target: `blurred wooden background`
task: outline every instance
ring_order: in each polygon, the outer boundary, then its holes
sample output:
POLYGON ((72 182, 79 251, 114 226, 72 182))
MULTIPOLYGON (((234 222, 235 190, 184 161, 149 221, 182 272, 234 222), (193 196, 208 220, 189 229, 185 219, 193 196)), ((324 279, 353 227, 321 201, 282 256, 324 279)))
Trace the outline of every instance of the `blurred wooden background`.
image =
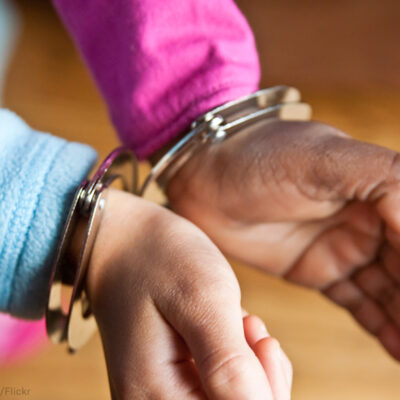
MULTIPOLYGON (((255 32, 263 69, 262 86, 283 83, 298 86, 314 108, 316 118, 338 126, 356 137, 400 150, 400 53, 399 49, 400 27, 400 2, 393 0, 328 0, 319 2, 308 0, 239 0, 238 4, 247 16, 255 32)), ((295 376, 293 395, 294 400, 356 400, 394 400, 400 398, 400 368, 349 316, 317 294, 284 283, 243 266, 234 265, 243 290, 243 303, 248 310, 263 317, 273 335, 278 337, 294 364, 295 376)), ((48 2, 21 0, 16 2, 20 8, 23 24, 19 44, 8 75, 5 96, 5 106, 15 111, 36 128, 70 139, 89 143, 97 149, 102 157, 118 142, 108 119, 105 107, 87 72, 48 2)), ((48 346, 28 359, 0 370, 0 385, 21 385, 30 389, 29 400, 109 399, 106 373, 99 340, 97 338, 75 356, 68 356, 63 348, 48 346)))

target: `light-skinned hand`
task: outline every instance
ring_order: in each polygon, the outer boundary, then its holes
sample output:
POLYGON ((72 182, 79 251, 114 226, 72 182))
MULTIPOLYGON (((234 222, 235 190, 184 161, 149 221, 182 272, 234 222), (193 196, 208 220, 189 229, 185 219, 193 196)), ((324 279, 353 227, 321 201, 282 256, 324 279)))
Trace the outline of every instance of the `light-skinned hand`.
POLYGON ((227 261, 203 232, 189 222, 167 210, 129 194, 110 189, 105 211, 94 246, 87 277, 88 292, 93 310, 99 326, 106 359, 111 391, 113 399, 183 399, 288 400, 290 395, 292 372, 290 363, 276 340, 269 336, 261 320, 254 316, 242 316, 239 285, 227 261))

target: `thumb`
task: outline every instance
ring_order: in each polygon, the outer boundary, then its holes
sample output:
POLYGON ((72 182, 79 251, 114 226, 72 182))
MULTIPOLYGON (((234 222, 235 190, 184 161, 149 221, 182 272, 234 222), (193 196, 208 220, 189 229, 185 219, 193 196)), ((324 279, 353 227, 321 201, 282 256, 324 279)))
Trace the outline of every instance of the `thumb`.
POLYGON ((210 284, 202 290, 194 290, 185 298, 180 298, 180 302, 174 302, 173 308, 169 307, 164 315, 183 338, 190 350, 196 364, 204 390, 207 394, 208 398, 218 400, 232 399, 241 400, 273 400, 273 395, 267 377, 258 359, 246 341, 244 334, 239 291, 235 293, 223 286, 219 286, 217 291, 214 285, 210 284))

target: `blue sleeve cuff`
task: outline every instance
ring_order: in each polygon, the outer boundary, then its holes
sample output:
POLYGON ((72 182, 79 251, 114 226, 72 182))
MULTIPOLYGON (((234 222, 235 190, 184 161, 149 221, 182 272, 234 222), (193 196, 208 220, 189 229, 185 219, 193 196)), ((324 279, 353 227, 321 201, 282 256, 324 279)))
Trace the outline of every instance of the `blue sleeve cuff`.
POLYGON ((86 176, 96 161, 96 152, 87 145, 72 143, 50 135, 32 130, 25 122, 8 110, 0 109, 0 310, 24 318, 34 319, 42 316, 46 305, 51 268, 60 234, 75 192, 80 183, 86 176))

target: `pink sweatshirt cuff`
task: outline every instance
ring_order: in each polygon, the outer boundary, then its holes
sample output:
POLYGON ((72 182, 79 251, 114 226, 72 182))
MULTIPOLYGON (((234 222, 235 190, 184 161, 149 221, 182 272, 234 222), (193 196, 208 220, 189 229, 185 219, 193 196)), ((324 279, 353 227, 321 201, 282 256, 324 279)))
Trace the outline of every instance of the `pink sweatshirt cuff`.
POLYGON ((232 0, 68 0, 53 0, 54 4, 84 57, 107 103, 111 118, 123 143, 127 145, 142 159, 147 157, 181 133, 200 115, 212 108, 225 102, 250 93, 258 88, 259 76, 259 63, 253 35, 244 17, 232 0))

